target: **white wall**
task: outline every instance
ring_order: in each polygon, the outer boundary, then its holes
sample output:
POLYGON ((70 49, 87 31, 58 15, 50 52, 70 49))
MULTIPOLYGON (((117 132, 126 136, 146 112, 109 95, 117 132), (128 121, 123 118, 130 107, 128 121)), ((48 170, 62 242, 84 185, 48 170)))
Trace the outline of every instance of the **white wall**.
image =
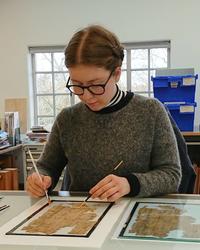
MULTIPOLYGON (((200 8, 200 0, 125 0, 121 1, 117 0, 0 0, 0 117, 3 116, 5 98, 20 98, 29 96, 29 88, 28 81, 29 77, 28 68, 28 46, 51 45, 65 45, 75 31, 80 28, 93 23, 98 24, 102 24, 116 33, 122 42, 164 40, 166 39, 171 40, 171 68, 189 68, 194 67, 196 73, 200 74, 200 34, 199 30, 200 18, 199 12, 200 8)), ((195 125, 199 127, 200 121, 200 107, 199 94, 200 88, 198 85, 196 99, 198 102, 198 107, 196 110, 195 125)))

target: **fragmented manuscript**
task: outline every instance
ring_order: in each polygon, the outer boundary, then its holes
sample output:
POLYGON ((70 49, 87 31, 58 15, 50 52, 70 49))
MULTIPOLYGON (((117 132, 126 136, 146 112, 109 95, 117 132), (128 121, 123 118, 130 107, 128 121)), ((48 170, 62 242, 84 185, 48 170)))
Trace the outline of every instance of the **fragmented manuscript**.
POLYGON ((41 235, 46 236, 52 235, 50 236, 85 237, 90 237, 90 236, 103 218, 107 213, 114 203, 109 202, 97 201, 82 202, 74 200, 55 200, 57 199, 51 201, 51 205, 40 203, 44 205, 38 204, 37 209, 32 210, 32 213, 27 216, 26 213, 26 218, 8 232, 5 234, 10 235, 28 235, 37 236, 41 235))
POLYGON ((94 208, 90 207, 86 204, 80 207, 80 203, 78 203, 71 206, 60 205, 56 205, 51 208, 44 214, 37 219, 36 219, 26 226, 21 229, 27 231, 25 232, 33 233, 37 233, 52 234, 59 230, 60 229, 66 227, 68 227, 73 228, 67 233, 70 234, 84 234, 88 232, 88 230, 98 221, 95 219, 97 215, 94 208))
POLYGON ((133 238, 148 238, 177 240, 190 241, 196 241, 200 242, 200 225, 199 206, 198 204, 180 203, 170 203, 146 202, 136 202, 136 203, 131 212, 131 215, 125 225, 121 231, 120 236, 124 237, 133 238))

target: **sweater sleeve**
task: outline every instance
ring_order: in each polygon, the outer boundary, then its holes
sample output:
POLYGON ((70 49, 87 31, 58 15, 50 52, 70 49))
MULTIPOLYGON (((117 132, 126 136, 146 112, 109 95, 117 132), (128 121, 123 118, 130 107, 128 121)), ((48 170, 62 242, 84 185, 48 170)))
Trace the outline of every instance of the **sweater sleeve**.
POLYGON ((46 175, 50 176, 52 179, 52 185, 49 190, 51 190, 55 187, 63 170, 67 163, 67 159, 64 152, 63 147, 62 148, 60 137, 58 124, 56 119, 53 126, 52 130, 49 136, 48 140, 46 144, 43 152, 37 163, 37 166, 40 173, 46 175))
POLYGON ((152 100, 154 107, 155 116, 154 131, 150 162, 149 171, 144 173, 132 173, 138 178, 140 185, 140 190, 137 196, 140 197, 145 197, 169 193, 177 193, 181 178, 181 169, 179 155, 176 140, 173 129, 166 111, 163 106, 160 102, 156 100, 152 100))

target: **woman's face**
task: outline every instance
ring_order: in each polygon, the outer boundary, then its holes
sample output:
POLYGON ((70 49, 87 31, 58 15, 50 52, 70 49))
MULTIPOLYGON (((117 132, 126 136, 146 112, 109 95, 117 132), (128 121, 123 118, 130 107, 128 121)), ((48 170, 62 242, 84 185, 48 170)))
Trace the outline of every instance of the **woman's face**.
POLYGON ((105 91, 102 95, 98 95, 92 94, 89 90, 85 88, 83 94, 84 95, 79 95, 80 100, 87 105, 90 109, 94 111, 98 111, 105 107, 110 101, 112 99, 116 92, 116 84, 119 80, 121 73, 121 69, 122 68, 118 67, 114 70, 112 76, 110 71, 96 66, 84 65, 80 65, 73 67, 69 68, 69 71, 71 82, 70 84, 82 86, 84 87, 94 85, 103 84, 107 83, 105 86, 105 91))

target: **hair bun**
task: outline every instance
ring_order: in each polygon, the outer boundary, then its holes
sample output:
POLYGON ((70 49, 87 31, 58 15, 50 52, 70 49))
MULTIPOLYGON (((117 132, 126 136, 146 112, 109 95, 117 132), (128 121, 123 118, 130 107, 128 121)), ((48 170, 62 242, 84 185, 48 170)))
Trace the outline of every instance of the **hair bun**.
POLYGON ((120 53, 120 57, 123 62, 124 56, 124 48, 121 48, 120 53))
POLYGON ((112 47, 114 56, 115 56, 123 61, 124 57, 124 51, 123 47, 113 47, 115 46, 112 47))

